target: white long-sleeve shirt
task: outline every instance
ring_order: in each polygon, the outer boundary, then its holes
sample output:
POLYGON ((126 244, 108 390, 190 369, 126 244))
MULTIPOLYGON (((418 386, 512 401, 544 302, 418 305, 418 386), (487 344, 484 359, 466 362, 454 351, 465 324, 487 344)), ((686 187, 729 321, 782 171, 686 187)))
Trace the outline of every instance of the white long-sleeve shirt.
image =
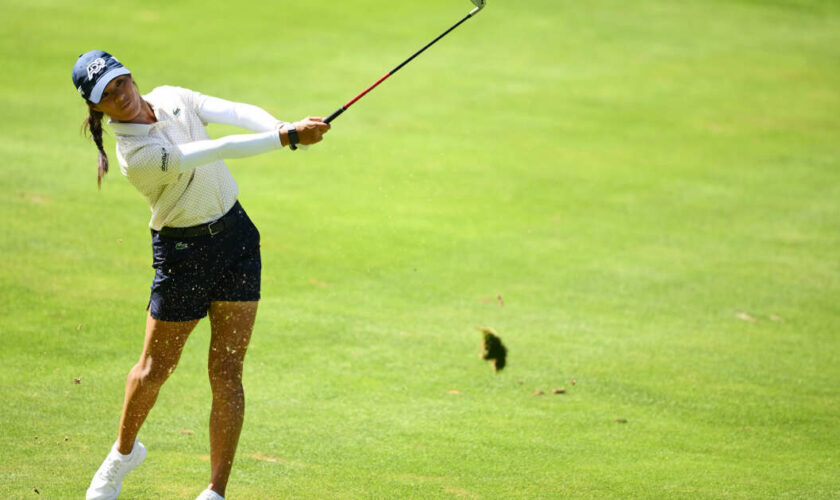
POLYGON ((149 227, 158 230, 162 227, 187 227, 212 221, 224 215, 234 204, 238 195, 238 186, 223 160, 253 155, 281 148, 278 129, 285 124, 257 106, 223 100, 178 87, 164 86, 156 88, 142 97, 153 106, 157 122, 150 124, 141 124, 109 122, 116 136, 117 156, 123 174, 148 199, 152 213, 149 227), (214 140, 210 138, 205 129, 206 124, 212 122, 238 126, 257 133, 229 136, 214 140))

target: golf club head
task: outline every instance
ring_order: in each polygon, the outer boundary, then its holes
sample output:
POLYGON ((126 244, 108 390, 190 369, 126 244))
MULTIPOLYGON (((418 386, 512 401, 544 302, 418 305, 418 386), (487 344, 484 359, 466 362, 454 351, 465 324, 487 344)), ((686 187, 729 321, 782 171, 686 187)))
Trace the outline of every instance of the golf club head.
POLYGON ((480 10, 485 7, 486 1, 487 0, 471 0, 474 5, 480 10))

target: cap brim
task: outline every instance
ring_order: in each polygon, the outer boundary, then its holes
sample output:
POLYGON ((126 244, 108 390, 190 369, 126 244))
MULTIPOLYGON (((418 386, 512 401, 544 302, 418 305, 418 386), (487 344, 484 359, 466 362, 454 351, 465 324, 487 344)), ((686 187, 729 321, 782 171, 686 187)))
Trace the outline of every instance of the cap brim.
POLYGON ((97 105, 100 101, 105 88, 113 79, 123 75, 130 74, 130 72, 127 68, 120 66, 109 71, 99 78, 96 84, 92 90, 89 100, 97 105))

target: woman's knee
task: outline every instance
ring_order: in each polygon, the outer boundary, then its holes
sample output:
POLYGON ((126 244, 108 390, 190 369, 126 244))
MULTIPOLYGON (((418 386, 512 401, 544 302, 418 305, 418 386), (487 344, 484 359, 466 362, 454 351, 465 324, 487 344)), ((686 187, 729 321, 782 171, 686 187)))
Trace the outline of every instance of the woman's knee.
POLYGON ((237 363, 211 362, 208 367, 208 372, 211 388, 214 393, 233 393, 242 391, 242 363, 237 363))
POLYGON ((151 357, 144 357, 138 362, 132 370, 132 375, 139 381, 141 385, 160 386, 165 382, 174 371, 177 366, 177 361, 167 362, 163 360, 156 360, 151 357))

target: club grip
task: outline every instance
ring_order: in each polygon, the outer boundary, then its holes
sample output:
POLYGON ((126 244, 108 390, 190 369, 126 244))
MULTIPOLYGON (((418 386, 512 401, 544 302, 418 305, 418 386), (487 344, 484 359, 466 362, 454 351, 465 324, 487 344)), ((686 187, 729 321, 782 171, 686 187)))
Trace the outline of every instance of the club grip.
POLYGON ((323 122, 328 124, 344 112, 347 108, 343 106, 337 110, 327 117, 323 122))

